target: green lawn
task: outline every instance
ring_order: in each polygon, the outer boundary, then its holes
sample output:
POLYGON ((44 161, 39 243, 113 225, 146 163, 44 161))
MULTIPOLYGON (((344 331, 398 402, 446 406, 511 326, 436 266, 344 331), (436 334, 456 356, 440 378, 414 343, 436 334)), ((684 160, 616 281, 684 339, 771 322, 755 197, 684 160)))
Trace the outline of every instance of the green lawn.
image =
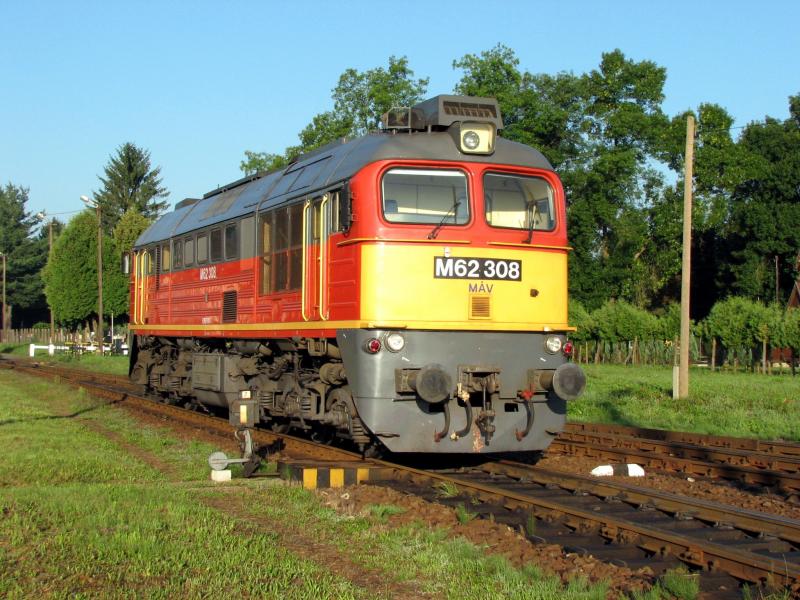
POLYGON ((615 365, 583 365, 587 374, 587 389, 583 397, 569 404, 568 415, 570 420, 608 423, 764 439, 783 439, 800 441, 800 378, 787 375, 763 375, 750 373, 714 372, 698 368, 690 370, 690 394, 687 400, 672 400, 672 369, 665 367, 635 367, 615 365))
POLYGON ((5 451, 0 466, 0 597, 156 597, 376 598, 396 596, 397 589, 409 590, 414 597, 449 598, 605 598, 606 587, 576 582, 565 587, 556 578, 542 575, 535 568, 515 569, 504 559, 486 555, 482 549, 419 524, 395 531, 379 526, 386 512, 377 510, 373 517, 346 517, 322 506, 313 493, 272 480, 234 480, 218 487, 208 481, 207 456, 215 447, 176 438, 166 430, 143 425, 117 406, 107 405, 67 386, 27 378, 12 371, 0 371, 0 445, 5 451), (288 522, 309 542, 301 543, 283 532, 288 522))

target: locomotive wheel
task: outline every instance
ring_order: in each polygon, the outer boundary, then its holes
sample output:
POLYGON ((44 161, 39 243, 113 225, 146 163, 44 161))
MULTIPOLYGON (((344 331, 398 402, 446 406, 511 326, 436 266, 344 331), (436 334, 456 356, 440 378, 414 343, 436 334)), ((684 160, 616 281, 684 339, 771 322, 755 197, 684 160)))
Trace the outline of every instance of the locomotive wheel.
POLYGON ((383 457, 385 453, 385 447, 378 443, 373 443, 365 447, 363 451, 363 456, 366 458, 370 458, 379 459, 383 457))
POLYGON ((269 428, 276 433, 288 433, 291 427, 289 423, 282 419, 273 418, 269 428))
POLYGON ((353 417, 356 413, 354 404, 351 393, 347 387, 333 389, 329 394, 327 401, 327 411, 331 414, 333 425, 336 429, 347 431, 352 437, 354 433, 354 428, 353 417))

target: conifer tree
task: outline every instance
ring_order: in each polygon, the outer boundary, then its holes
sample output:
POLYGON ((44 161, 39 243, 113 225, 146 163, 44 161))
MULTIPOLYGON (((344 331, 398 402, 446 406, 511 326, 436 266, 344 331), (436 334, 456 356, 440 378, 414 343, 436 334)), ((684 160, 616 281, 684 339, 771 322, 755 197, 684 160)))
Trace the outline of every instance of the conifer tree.
POLYGON ((167 202, 161 199, 167 197, 168 191, 162 184, 161 167, 151 168, 150 152, 142 149, 131 143, 125 143, 119 147, 104 169, 104 176, 98 176, 103 185, 102 189, 93 195, 102 209, 104 230, 111 232, 123 214, 129 210, 135 210, 149 219, 154 219, 167 208, 167 202))

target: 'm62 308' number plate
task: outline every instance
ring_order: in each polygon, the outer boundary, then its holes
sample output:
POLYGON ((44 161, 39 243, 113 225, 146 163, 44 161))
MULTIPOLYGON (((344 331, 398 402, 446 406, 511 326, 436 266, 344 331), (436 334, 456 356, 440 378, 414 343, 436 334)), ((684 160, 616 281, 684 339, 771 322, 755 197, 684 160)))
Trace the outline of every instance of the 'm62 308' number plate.
POLYGON ((476 279, 521 281, 521 260, 457 257, 446 257, 436 256, 434 260, 434 278, 457 279, 476 279))

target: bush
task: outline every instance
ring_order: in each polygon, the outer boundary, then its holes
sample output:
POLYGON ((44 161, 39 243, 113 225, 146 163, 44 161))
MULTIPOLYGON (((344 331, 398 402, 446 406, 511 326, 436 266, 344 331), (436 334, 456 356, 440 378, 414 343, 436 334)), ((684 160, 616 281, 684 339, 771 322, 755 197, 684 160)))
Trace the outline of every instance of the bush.
POLYGON ((569 337, 576 342, 585 342, 595 338, 595 324, 591 315, 579 301, 574 300, 570 300, 569 305, 569 324, 577 328, 577 331, 571 333, 569 337))
POLYGON ((734 351, 751 348, 757 343, 758 324, 762 317, 762 312, 756 303, 744 297, 729 297, 713 306, 708 318, 708 330, 711 336, 719 338, 723 346, 729 351, 734 351))
POLYGON ((604 341, 613 343, 627 341, 651 339, 656 336, 659 329, 658 319, 653 315, 626 302, 613 300, 607 302, 601 307, 592 313, 592 318, 595 324, 597 336, 604 341))

